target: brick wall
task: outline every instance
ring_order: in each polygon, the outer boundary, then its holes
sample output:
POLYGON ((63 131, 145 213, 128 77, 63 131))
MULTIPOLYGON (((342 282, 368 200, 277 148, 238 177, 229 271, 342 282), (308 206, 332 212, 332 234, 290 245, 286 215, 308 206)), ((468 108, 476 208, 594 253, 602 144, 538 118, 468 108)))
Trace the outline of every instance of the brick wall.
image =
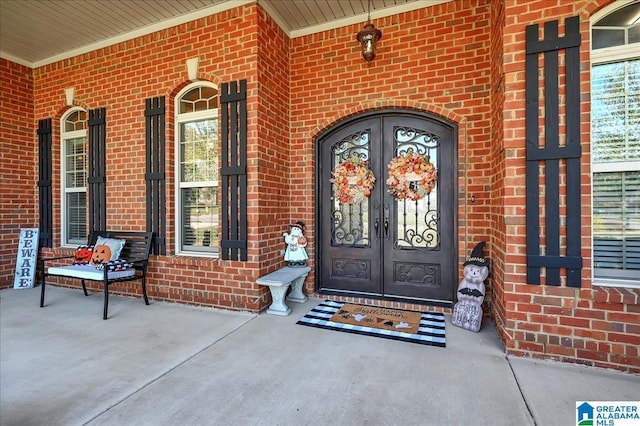
MULTIPOLYGON (((258 275, 274 267, 278 253, 272 246, 282 239, 281 233, 288 222, 288 192, 283 189, 289 170, 283 168, 287 154, 285 141, 288 133, 288 38, 255 4, 230 10, 33 70, 35 109, 27 123, 33 136, 33 123, 41 118, 54 117, 54 165, 60 162, 59 135, 59 119, 66 110, 64 88, 75 87, 75 104, 86 109, 105 107, 107 116, 107 222, 110 229, 143 230, 146 225, 144 166, 145 148, 144 99, 166 95, 167 116, 167 256, 154 256, 149 267, 149 294, 151 298, 237 309, 259 311, 268 305, 269 290, 254 283, 258 275), (174 130, 173 121, 175 95, 188 83, 185 60, 197 56, 199 60, 198 78, 219 84, 244 79, 248 82, 248 107, 249 261, 244 262, 192 257, 174 256, 175 217, 174 190, 174 130)), ((60 245, 60 210, 56 201, 54 212, 54 248, 60 245)), ((59 170, 54 166, 54 200, 59 199, 59 170)), ((139 293, 134 283, 116 288, 124 293, 139 293)), ((44 256, 70 251, 59 248, 45 251, 44 256)), ((26 200, 34 216, 35 206, 31 197, 26 200)), ((35 179, 26 184, 33 190, 35 179)), ((30 166, 35 167, 35 157, 31 157, 30 166)), ((31 135, 28 145, 36 143, 31 135)))
MULTIPOLYGON (((590 32, 589 21, 591 14, 611 1, 583 1, 573 2, 540 0, 525 2, 505 1, 503 6, 495 4, 494 27, 501 25, 499 9, 504 7, 503 52, 504 91, 502 134, 505 178, 503 185, 496 185, 496 194, 502 193, 504 215, 496 214, 496 240, 504 236, 504 259, 498 264, 502 270, 494 270, 494 292, 492 312, 508 351, 513 354, 556 359, 590 365, 610 367, 627 371, 640 372, 640 359, 638 351, 640 344, 640 294, 640 290, 593 287, 591 281, 591 196, 589 138, 590 126, 590 71, 589 66, 590 32), (559 19, 560 35, 564 30, 564 19, 572 16, 580 16, 581 48, 581 126, 582 164, 581 171, 582 193, 582 255, 584 264, 581 289, 540 285, 526 284, 525 191, 525 120, 524 65, 525 27, 532 23, 543 23, 550 20, 559 19)), ((560 96, 564 95, 563 79, 561 79, 560 96)))
POLYGON ((301 158, 295 158, 298 154, 292 151, 288 143, 290 130, 290 115, 289 106, 290 90, 289 83, 290 41, 277 25, 260 9, 260 29, 258 35, 258 42, 261 47, 258 54, 258 69, 259 111, 258 124, 260 129, 259 140, 254 146, 256 160, 251 169, 255 174, 249 186, 255 189, 251 203, 256 206, 255 213, 257 249, 260 257, 260 273, 262 274, 282 266, 283 261, 279 250, 284 247, 283 233, 289 225, 297 220, 291 213, 291 194, 288 188, 290 179, 295 179, 296 163, 301 158))
MULTIPOLYGON (((11 86, 11 105, 24 105, 25 113, 6 115, 7 105, 2 102, 2 171, 13 156, 22 155, 26 166, 21 176, 1 176, 22 187, 18 194, 27 194, 8 205, 9 186, 2 184, 3 230, 9 226, 14 237, 0 236, 0 262, 14 262, 18 228, 37 223, 36 183, 37 159, 35 131, 38 118, 54 117, 54 165, 59 161, 59 119, 65 111, 64 87, 76 87, 76 104, 87 109, 107 107, 107 205, 109 227, 138 230, 145 228, 144 179, 144 98, 167 96, 167 172, 168 254, 151 258, 149 292, 153 299, 257 311, 270 304, 268 289, 254 285, 255 278, 281 265, 282 232, 298 219, 307 222, 308 250, 313 267, 314 245, 315 137, 338 121, 365 111, 392 108, 409 108, 437 114, 458 124, 458 229, 459 263, 464 261, 479 240, 489 241, 485 250, 493 267, 488 284, 487 306, 509 353, 639 371, 640 299, 637 291, 598 288, 591 286, 589 144, 589 16, 606 1, 514 1, 460 0, 373 21, 383 32, 376 59, 369 65, 362 59, 355 36, 365 23, 289 39, 258 5, 248 5, 33 70, 2 61, 2 84, 11 86), (526 284, 524 186, 524 33, 526 25, 559 18, 562 33, 564 18, 578 14, 581 20, 583 182, 582 289, 526 284), (241 262, 174 255, 174 152, 173 99, 188 82, 184 60, 196 56, 201 60, 198 78, 218 83, 243 79, 248 81, 249 262, 241 262), (18 116, 26 125, 13 125, 18 116)), ((59 171, 54 167, 54 201, 59 199, 59 171)), ((381 302, 387 306, 421 309, 418 305, 381 302)), ((313 272, 306 283, 306 293, 315 291, 313 272)), ((53 226, 59 228, 60 212, 57 200, 53 226)), ((136 287, 117 287, 123 293, 138 293, 136 287)), ((54 248, 60 244, 59 231, 54 234, 54 248)), ((57 254, 63 250, 57 248, 44 253, 57 254)), ((1 283, 8 286, 9 275, 1 283)))
MULTIPOLYGON (((384 33, 378 44, 378 55, 369 66, 362 58, 356 38, 364 23, 292 39, 291 62, 291 144, 301 174, 292 181, 292 211, 309 224, 313 224, 315 205, 307 201, 314 190, 315 137, 336 122, 364 111, 388 108, 406 108, 427 111, 456 122, 459 127, 458 157, 462 163, 459 170, 459 259, 464 260, 479 240, 489 241, 490 183, 490 132, 487 124, 490 118, 489 98, 490 92, 489 77, 489 8, 487 1, 458 1, 379 19, 372 22, 384 33), (471 194, 476 198, 473 204, 470 199, 471 194)), ((308 251, 312 259, 315 252, 312 247, 308 251)), ((307 282, 307 290, 313 290, 312 283, 307 282)), ((313 242, 313 232, 307 232, 313 242)), ((389 303, 395 307, 403 304, 389 303)))
POLYGON ((0 58, 0 131, 0 288, 13 285, 16 262, 17 250, 20 228, 38 227, 38 212, 36 208, 38 172, 37 161, 37 141, 36 136, 37 122, 34 126, 33 101, 33 78, 29 68, 0 58))

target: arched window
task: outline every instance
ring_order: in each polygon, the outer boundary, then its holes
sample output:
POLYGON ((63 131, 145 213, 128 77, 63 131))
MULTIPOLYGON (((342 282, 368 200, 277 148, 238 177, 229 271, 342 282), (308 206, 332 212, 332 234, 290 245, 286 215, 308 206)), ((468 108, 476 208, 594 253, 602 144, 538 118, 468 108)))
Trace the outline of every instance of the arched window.
POLYGON ((609 7, 599 12, 592 18, 591 119, 591 142, 593 183, 593 237, 594 283, 604 285, 639 286, 640 268, 640 1, 617 1, 609 7))
POLYGON ((218 90, 213 84, 198 82, 187 87, 176 96, 176 181, 176 252, 180 254, 203 255, 218 255, 218 219, 219 215, 218 190, 219 181, 218 110, 218 90))
POLYGON ((62 246, 71 246, 86 243, 87 239, 87 155, 86 151, 87 137, 87 115, 84 110, 74 107, 64 114, 61 120, 61 223, 62 246))

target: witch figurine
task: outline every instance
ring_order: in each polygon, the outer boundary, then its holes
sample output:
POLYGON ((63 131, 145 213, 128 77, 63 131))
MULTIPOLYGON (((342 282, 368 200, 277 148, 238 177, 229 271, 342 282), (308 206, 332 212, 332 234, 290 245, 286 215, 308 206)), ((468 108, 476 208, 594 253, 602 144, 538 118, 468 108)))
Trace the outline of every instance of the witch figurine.
POLYGON ((307 265, 308 256, 305 248, 307 245, 307 240, 303 233, 305 227, 305 223, 299 221, 292 225, 291 224, 290 233, 283 233, 283 235, 286 245, 284 260, 286 261, 289 267, 302 267, 307 265))
POLYGON ((484 259, 483 249, 486 243, 482 241, 476 245, 467 261, 464 262, 463 274, 464 278, 460 283, 457 291, 458 301, 454 307, 452 322, 455 325, 471 331, 478 332, 481 326, 483 314, 482 305, 486 291, 484 280, 488 277, 489 269, 489 263, 484 259))

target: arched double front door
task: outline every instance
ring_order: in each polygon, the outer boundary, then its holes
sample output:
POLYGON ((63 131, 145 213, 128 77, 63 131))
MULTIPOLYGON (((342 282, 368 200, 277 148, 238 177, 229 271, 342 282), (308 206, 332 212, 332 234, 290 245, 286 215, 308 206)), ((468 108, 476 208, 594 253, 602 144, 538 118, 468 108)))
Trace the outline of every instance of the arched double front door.
POLYGON ((393 110, 364 114, 335 126, 316 139, 317 169, 317 288, 320 293, 407 301, 413 303, 452 304, 457 280, 456 254, 457 250, 457 129, 453 124, 429 115, 408 111, 393 110), (432 191, 425 195, 424 187, 414 182, 407 188, 417 190, 422 197, 416 200, 408 198, 402 199, 390 193, 387 181, 389 177, 388 166, 393 159, 413 152, 432 163, 437 170, 437 181, 432 191), (339 197, 332 182, 333 172, 354 159, 364 162, 371 170, 376 180, 369 196, 360 196, 350 200, 339 197))

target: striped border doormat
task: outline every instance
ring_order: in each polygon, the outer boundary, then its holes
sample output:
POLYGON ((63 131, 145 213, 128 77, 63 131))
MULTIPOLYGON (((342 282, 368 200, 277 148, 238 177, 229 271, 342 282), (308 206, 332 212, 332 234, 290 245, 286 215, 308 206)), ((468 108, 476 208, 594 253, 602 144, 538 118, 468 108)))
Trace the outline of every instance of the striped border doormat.
POLYGON ((446 347, 445 338, 445 318, 443 314, 430 312, 421 314, 420 326, 417 333, 410 333, 342 323, 331 321, 332 316, 344 305, 344 303, 333 301, 325 301, 314 308, 296 323, 308 326, 371 336, 441 347, 446 347))

